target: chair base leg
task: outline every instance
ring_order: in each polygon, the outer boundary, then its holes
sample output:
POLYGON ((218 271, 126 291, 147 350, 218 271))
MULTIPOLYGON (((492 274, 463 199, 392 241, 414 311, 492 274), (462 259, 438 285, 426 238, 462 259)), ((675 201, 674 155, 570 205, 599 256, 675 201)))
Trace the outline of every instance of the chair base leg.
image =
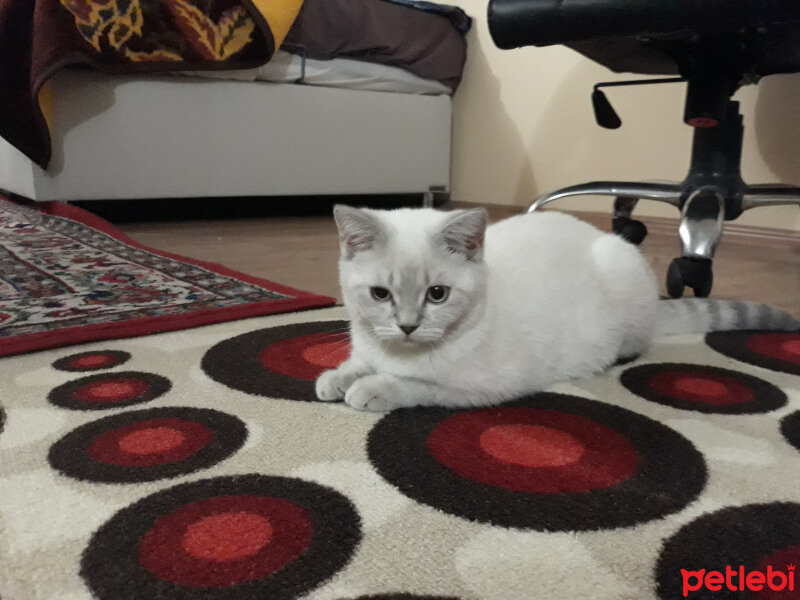
POLYGON ((747 210, 764 206, 795 205, 800 206, 800 187, 793 186, 773 185, 765 184, 763 185, 753 185, 746 188, 742 201, 742 206, 743 210, 747 210))
POLYGON ((600 181, 567 187, 539 197, 528 207, 527 212, 533 212, 554 201, 573 196, 593 195, 619 197, 635 199, 645 199, 665 202, 680 208, 681 189, 678 185, 666 184, 619 182, 600 181))

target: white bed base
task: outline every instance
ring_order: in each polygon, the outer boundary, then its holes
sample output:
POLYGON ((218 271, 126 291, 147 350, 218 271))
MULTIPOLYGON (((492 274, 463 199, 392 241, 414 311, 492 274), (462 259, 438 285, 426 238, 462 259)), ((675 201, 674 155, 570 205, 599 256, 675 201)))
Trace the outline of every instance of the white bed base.
POLYGON ((36 201, 256 196, 365 195, 423 193, 431 189, 449 191, 451 124, 451 97, 346 90, 314 86, 159 76, 115 77, 89 72, 61 72, 51 81, 53 104, 51 123, 54 156, 46 172, 0 138, 0 188, 36 201))

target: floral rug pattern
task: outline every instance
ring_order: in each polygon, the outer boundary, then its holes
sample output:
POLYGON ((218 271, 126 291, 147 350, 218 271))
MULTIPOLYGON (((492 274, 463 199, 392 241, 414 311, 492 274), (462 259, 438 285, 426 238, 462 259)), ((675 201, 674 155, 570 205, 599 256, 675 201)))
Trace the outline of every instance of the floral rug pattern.
POLYGON ((160 318, 167 328, 169 317, 261 305, 264 312, 289 306, 295 309, 321 304, 332 304, 333 300, 315 296, 244 276, 212 265, 206 265, 139 246, 108 224, 74 207, 55 205, 53 214, 0 198, 0 356, 3 341, 54 331, 117 324, 122 326, 146 318, 160 318))

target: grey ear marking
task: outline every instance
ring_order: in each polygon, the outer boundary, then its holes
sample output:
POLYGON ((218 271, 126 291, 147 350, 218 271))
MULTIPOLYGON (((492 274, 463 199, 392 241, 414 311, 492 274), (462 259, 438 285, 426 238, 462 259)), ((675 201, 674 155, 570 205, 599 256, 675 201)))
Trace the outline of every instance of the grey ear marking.
POLYGON ((338 229, 341 253, 344 258, 351 259, 357 252, 370 249, 378 242, 382 234, 381 226, 374 217, 364 210, 344 205, 338 204, 333 207, 334 218, 338 229))
POLYGON ((480 260, 482 256, 485 233, 488 221, 488 215, 484 208, 457 211, 453 217, 447 222, 440 234, 440 238, 450 252, 462 254, 469 260, 480 260))

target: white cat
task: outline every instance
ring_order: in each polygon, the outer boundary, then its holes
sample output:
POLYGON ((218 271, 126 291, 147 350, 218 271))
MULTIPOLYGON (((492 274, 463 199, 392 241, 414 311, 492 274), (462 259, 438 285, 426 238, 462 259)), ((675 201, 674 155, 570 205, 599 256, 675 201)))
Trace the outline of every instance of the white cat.
POLYGON ((789 314, 764 305, 728 301, 694 300, 659 301, 656 279, 637 247, 566 214, 549 212, 515 216, 488 227, 485 209, 446 212, 429 209, 370 210, 338 206, 333 209, 341 240, 340 280, 351 323, 352 356, 336 369, 322 374, 315 385, 319 400, 343 399, 356 409, 383 411, 418 405, 465 407, 494 404, 542 390, 554 383, 595 374, 621 359, 643 353, 654 336, 717 329, 800 328, 800 323, 789 314))

